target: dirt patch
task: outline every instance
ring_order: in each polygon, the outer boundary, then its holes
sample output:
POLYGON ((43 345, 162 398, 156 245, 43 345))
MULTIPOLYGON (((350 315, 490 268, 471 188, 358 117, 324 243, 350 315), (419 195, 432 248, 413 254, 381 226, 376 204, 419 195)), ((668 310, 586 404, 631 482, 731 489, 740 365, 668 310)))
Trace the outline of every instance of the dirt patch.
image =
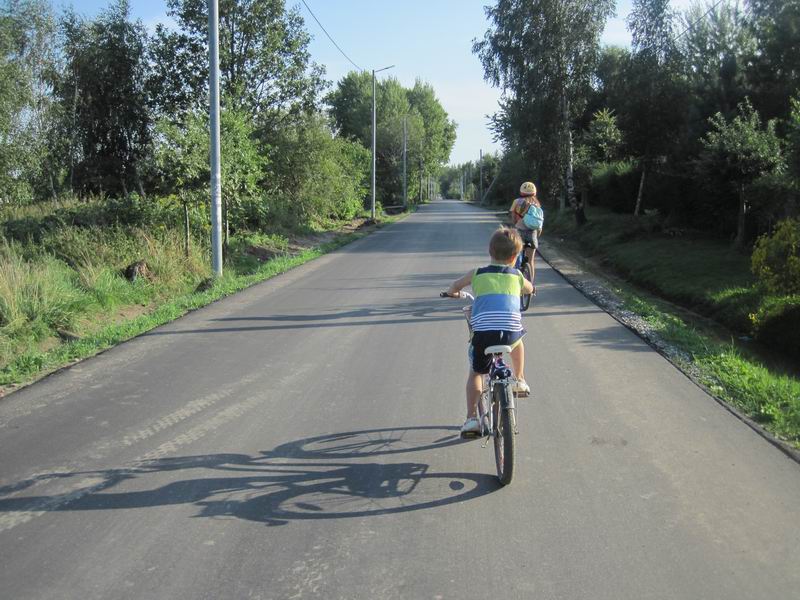
POLYGON ((260 262, 265 262, 283 254, 276 250, 260 246, 250 246, 245 250, 246 254, 254 257, 260 262))
POLYGON ((288 252, 291 254, 297 254, 320 245, 330 242, 338 236, 342 234, 348 234, 357 232, 376 225, 376 221, 370 218, 357 218, 334 230, 304 235, 295 235, 289 237, 288 252))

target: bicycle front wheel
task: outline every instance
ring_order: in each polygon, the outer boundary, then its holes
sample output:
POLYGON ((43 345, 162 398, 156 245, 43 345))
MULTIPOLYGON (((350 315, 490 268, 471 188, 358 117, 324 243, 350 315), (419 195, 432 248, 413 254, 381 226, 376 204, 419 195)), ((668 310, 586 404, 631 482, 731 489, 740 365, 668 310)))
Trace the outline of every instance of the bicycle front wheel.
POLYGON ((494 426, 494 445, 497 476, 502 485, 507 485, 511 483, 514 474, 515 456, 514 421, 512 391, 510 384, 495 385, 492 406, 494 426))

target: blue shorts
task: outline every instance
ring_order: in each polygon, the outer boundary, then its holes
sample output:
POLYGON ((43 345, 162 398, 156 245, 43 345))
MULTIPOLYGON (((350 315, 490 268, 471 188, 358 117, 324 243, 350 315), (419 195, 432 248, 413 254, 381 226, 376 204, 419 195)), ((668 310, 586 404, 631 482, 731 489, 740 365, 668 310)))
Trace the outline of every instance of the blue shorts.
POLYGON ((473 333, 470 346, 468 352, 472 371, 479 374, 485 374, 489 373, 492 362, 492 355, 485 355, 485 349, 490 346, 497 345, 505 345, 515 347, 520 341, 527 331, 478 331, 473 333))

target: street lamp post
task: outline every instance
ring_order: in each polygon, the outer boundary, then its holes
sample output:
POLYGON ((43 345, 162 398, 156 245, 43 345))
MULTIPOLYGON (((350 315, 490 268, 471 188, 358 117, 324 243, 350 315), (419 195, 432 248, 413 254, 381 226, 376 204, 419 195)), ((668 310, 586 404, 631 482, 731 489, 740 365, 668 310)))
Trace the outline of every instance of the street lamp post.
POLYGON ((376 218, 376 79, 375 74, 392 68, 396 65, 391 65, 386 67, 372 71, 372 158, 371 194, 371 216, 373 220, 376 218))
POLYGON ((211 233, 212 259, 212 267, 214 275, 218 277, 222 275, 221 196, 220 139, 220 128, 219 115, 220 111, 219 92, 219 63, 218 40, 218 0, 209 0, 209 67, 210 75, 209 79, 210 95, 210 134, 211 142, 210 155, 211 215, 212 229, 211 233))

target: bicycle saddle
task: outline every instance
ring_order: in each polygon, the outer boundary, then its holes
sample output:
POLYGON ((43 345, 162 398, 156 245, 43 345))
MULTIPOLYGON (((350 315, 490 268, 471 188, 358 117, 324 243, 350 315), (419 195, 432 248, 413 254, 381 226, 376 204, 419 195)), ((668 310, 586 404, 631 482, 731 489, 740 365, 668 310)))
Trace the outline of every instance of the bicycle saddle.
POLYGON ((490 346, 485 349, 485 354, 488 355, 500 354, 507 353, 511 353, 512 349, 510 346, 504 345, 493 345, 495 346, 490 346))

